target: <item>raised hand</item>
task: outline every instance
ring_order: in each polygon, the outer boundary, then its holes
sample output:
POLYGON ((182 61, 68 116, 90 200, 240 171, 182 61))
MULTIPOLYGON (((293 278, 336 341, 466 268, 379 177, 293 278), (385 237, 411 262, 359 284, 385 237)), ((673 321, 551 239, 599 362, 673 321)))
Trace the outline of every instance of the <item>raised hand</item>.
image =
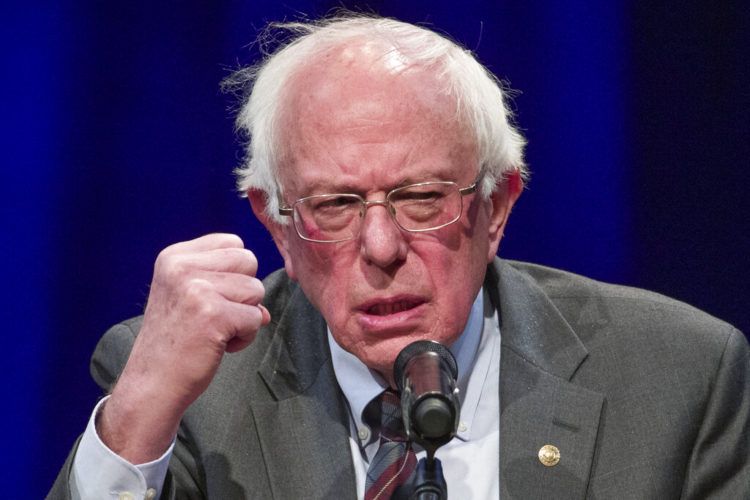
POLYGON ((238 236, 230 234, 211 234, 186 242, 178 243, 163 250, 157 258, 143 325, 121 376, 97 421, 99 435, 108 447, 132 463, 143 463, 159 457, 166 449, 174 436, 184 411, 205 390, 215 374, 225 352, 235 352, 247 347, 254 339, 259 329, 270 321, 270 314, 260 303, 264 295, 263 284, 255 277, 257 261, 253 253, 246 249, 238 236))

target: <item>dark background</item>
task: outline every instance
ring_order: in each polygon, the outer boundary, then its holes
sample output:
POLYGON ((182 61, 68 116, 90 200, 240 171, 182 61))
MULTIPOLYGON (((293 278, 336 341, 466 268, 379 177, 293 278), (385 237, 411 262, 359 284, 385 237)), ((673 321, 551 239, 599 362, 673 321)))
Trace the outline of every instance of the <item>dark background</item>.
MULTIPOLYGON (((100 393, 88 376, 88 359, 100 334, 112 323, 139 313, 145 304, 154 256, 166 245, 213 231, 237 232, 259 256, 263 276, 281 264, 267 233, 255 222, 246 202, 234 195, 232 171, 241 153, 232 129, 231 98, 218 92, 218 84, 231 68, 254 61, 258 48, 251 45, 264 22, 323 14, 343 3, 318 1, 59 2, 0 6, 2 65, 3 278, 2 469, 3 498, 39 498, 47 491, 76 436, 81 432, 100 393)), ((534 176, 512 216, 500 255, 554 266, 602 279, 651 289, 687 301, 750 332, 750 321, 744 309, 750 289, 747 178, 750 144, 749 9, 743 0, 716 2, 591 1, 399 1, 343 2, 345 6, 430 24, 471 48, 490 69, 519 91, 514 102, 518 122, 529 140, 528 157, 534 176)))

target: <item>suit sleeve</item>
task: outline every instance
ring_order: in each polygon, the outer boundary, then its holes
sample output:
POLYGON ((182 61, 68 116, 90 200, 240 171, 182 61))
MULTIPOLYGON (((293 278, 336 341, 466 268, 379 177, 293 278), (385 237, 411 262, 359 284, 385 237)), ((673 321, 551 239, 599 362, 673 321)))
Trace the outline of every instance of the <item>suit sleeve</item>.
MULTIPOLYGON (((90 369, 92 377, 99 386, 107 393, 111 391, 128 358, 141 323, 141 319, 137 318, 117 325, 107 331, 98 344, 92 357, 90 369)), ((181 428, 178 433, 174 450, 171 457, 167 474, 162 490, 161 499, 183 499, 204 498, 203 489, 198 483, 201 476, 197 462, 193 455, 188 432, 181 428)), ((71 475, 76 452, 80 442, 79 438, 59 474, 47 498, 52 499, 71 499, 71 475)))
POLYGON ((729 499, 750 498, 750 352, 747 341, 740 331, 732 330, 729 336, 715 376, 711 393, 707 403, 703 420, 691 453, 682 498, 689 499, 701 499, 710 498, 729 499))

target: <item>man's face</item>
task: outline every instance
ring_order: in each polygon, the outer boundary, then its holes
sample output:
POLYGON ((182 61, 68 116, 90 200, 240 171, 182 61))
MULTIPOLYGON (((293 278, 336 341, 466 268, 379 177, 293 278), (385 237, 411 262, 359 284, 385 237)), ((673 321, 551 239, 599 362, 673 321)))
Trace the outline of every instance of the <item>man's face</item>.
MULTIPOLYGON (((269 224, 283 257, 289 277, 298 281, 309 299, 323 315, 338 344, 390 380, 393 363, 401 349, 415 340, 430 339, 449 345, 456 340, 464 328, 472 304, 482 284, 487 264, 494 257, 507 213, 515 198, 501 190, 490 200, 482 200, 478 193, 463 197, 463 214, 456 223, 432 232, 411 233, 400 230, 381 205, 367 209, 359 238, 339 243, 311 243, 299 238, 291 224, 284 226, 269 224)), ((473 142, 455 119, 455 105, 450 99, 429 93, 430 79, 420 72, 395 78, 386 71, 350 61, 338 61, 323 69, 309 69, 292 92, 284 122, 287 149, 281 175, 285 189, 283 203, 290 206, 297 198, 324 193, 356 193, 368 200, 383 200, 391 188, 429 180, 452 181, 462 188, 473 183, 477 175, 477 155, 473 142)))

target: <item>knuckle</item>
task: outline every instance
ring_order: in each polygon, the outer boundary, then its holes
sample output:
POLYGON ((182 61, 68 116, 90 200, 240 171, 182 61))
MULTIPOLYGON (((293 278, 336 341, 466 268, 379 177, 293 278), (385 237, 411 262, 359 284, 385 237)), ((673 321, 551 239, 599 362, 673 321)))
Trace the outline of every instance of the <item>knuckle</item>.
POLYGON ((161 250, 157 255, 157 262, 164 259, 169 257, 171 255, 176 251, 175 246, 176 248, 176 244, 175 244, 168 246, 161 250))
POLYGON ((185 283, 182 295, 188 304, 195 306, 205 307, 206 303, 212 302, 209 299, 210 294, 213 290, 213 285, 205 279, 194 278, 189 280, 185 283))
POLYGON ((250 264, 252 271, 253 276, 257 271, 258 269, 258 263, 257 259, 254 254, 250 253, 250 264))
POLYGON ((215 233, 211 236, 214 237, 219 245, 225 247, 244 248, 244 242, 238 235, 230 233, 215 233))
POLYGON ((249 250, 242 248, 224 248, 217 250, 217 257, 222 258, 222 267, 231 272, 246 275, 254 275, 257 270, 257 261, 254 254, 249 250))
POLYGON ((216 304, 212 301, 208 300, 200 300, 196 305, 196 311, 199 316, 205 319, 213 319, 219 316, 219 309, 216 304))
POLYGON ((242 268, 247 268, 251 270, 257 269, 257 259, 254 253, 248 249, 240 248, 230 250, 233 256, 238 262, 242 263, 242 268))
POLYGON ((155 262, 155 269, 158 270, 162 269, 165 266, 169 259, 171 254, 169 247, 160 251, 157 256, 155 262))
POLYGON ((235 234, 230 234, 229 237, 229 243, 241 248, 244 248, 244 244, 243 240, 237 235, 235 234))
POLYGON ((157 260, 157 273, 163 276, 169 280, 177 280, 185 274, 186 274, 186 267, 185 262, 176 255, 171 253, 160 257, 157 260))
POLYGON ((255 305, 261 301, 266 294, 261 281, 251 276, 247 281, 244 282, 240 290, 239 288, 241 298, 243 303, 255 305))
POLYGON ((254 277, 253 276, 251 283, 251 288, 253 295, 259 299, 262 299, 265 295, 265 288, 262 281, 254 277))
POLYGON ((251 250, 247 249, 243 249, 246 257, 249 262, 255 266, 257 266, 257 258, 255 254, 251 250))
POLYGON ((246 337, 255 335, 261 326, 262 314, 259 308, 255 306, 248 306, 246 314, 243 323, 238 329, 242 336, 246 337))
POLYGON ((259 306, 256 306, 252 308, 252 313, 254 321, 254 330, 257 331, 262 325, 262 320, 263 314, 259 306))
POLYGON ((159 262, 179 254, 184 251, 185 242, 178 242, 170 245, 162 249, 157 255, 156 261, 159 262))

